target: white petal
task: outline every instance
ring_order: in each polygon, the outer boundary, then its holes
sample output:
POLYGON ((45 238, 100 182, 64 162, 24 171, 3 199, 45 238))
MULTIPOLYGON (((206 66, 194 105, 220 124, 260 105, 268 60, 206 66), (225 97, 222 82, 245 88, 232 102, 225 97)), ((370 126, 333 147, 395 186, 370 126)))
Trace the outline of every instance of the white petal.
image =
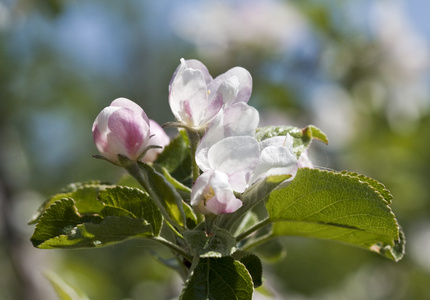
POLYGON ((250 182, 252 183, 256 181, 261 178, 271 175, 275 175, 288 174, 294 175, 297 168, 297 160, 295 155, 289 149, 284 147, 268 146, 262 150, 258 163, 251 178, 250 182))
POLYGON ((285 135, 287 136, 277 136, 267 139, 264 140, 260 142, 260 149, 263 149, 269 146, 283 147, 288 148, 292 151, 293 143, 293 137, 289 134, 285 135))
POLYGON ((208 155, 209 148, 222 139, 233 136, 254 136, 257 127, 259 122, 259 115, 256 109, 244 103, 237 103, 221 111, 211 123, 211 124, 198 146, 196 153, 196 161, 199 167, 204 171, 210 169, 207 155, 208 155))
POLYGON ((235 191, 240 192, 244 191, 248 183, 251 174, 257 163, 259 155, 259 150, 258 143, 253 137, 243 136, 237 137, 229 137, 218 142, 209 149, 208 154, 208 160, 210 168, 214 170, 218 170, 227 174, 231 185, 235 191))
POLYGON ((180 69, 173 80, 170 88, 169 103, 172 111, 178 121, 182 121, 191 126, 199 126, 205 115, 205 112, 208 106, 208 93, 204 76, 200 70, 188 68, 180 69))
POLYGON ((254 136, 257 127, 259 123, 259 114, 257 110, 243 102, 239 102, 232 105, 228 107, 224 110, 223 122, 224 134, 225 137, 234 136, 254 136))
POLYGON ((236 77, 239 82, 238 91, 234 100, 231 104, 241 102, 248 102, 249 99, 252 92, 252 78, 249 72, 245 69, 241 67, 235 67, 220 75, 213 80, 209 85, 209 89, 214 92, 218 90, 219 86, 225 81, 232 77, 236 77))
POLYGON ((204 200, 204 194, 208 193, 210 189, 209 185, 209 181, 213 173, 213 171, 209 171, 201 174, 197 179, 192 188, 192 190, 190 200, 190 204, 193 206, 197 206, 200 202, 204 200))
POLYGON ((211 123, 210 126, 197 147, 195 159, 197 164, 202 171, 206 171, 211 169, 208 159, 208 152, 211 146, 212 146, 219 141, 225 138, 224 133, 223 126, 222 128, 223 122, 223 114, 224 113, 220 112, 211 123))
POLYGON ((214 96, 219 95, 222 97, 223 103, 227 106, 233 104, 238 94, 239 90, 239 79, 235 76, 234 76, 227 79, 221 83, 216 92, 214 96))
POLYGON ((313 164, 308 155, 308 151, 302 152, 298 160, 298 168, 312 168, 314 167, 313 164))

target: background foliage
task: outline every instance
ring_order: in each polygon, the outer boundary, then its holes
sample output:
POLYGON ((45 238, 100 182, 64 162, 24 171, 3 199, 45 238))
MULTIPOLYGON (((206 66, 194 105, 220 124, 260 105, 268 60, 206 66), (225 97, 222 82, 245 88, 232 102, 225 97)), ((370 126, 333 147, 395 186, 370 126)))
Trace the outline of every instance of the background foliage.
POLYGON ((127 97, 141 105, 150 117, 161 123, 174 120, 167 103, 167 85, 181 57, 198 59, 204 62, 214 76, 236 65, 250 70, 254 80, 253 94, 249 103, 261 112, 263 125, 291 124, 300 128, 313 123, 326 132, 330 140, 329 146, 314 142, 311 156, 317 166, 363 173, 384 183, 394 196, 392 207, 408 239, 406 257, 397 264, 371 253, 331 242, 298 238, 282 239, 287 255, 275 264, 264 262, 265 287, 281 299, 429 299, 430 256, 426 250, 430 244, 429 154, 430 140, 429 47, 430 25, 425 16, 430 6, 425 0, 403 1, 274 1, 148 1, 70 1, 54 0, 38 3, 28 0, 2 0, 0 6, 0 272, 0 299, 55 299, 55 293, 42 273, 49 270, 60 274, 67 283, 86 292, 91 299, 168 299, 181 291, 180 279, 156 261, 155 249, 161 257, 168 257, 169 253, 151 242, 131 241, 111 247, 89 250, 40 250, 32 247, 29 238, 34 228, 25 225, 41 202, 70 182, 98 179, 108 182, 117 181, 122 175, 121 171, 90 157, 97 152, 92 142, 91 125, 99 111, 117 97, 127 97))

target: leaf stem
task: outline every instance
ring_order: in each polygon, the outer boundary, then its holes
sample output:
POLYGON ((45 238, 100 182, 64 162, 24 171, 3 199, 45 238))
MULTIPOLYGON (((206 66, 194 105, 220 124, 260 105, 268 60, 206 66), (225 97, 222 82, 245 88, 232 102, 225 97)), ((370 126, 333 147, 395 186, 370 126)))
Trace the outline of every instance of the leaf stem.
MULTIPOLYGON (((152 191, 148 183, 148 181, 145 175, 141 173, 141 172, 138 165, 135 161, 130 161, 130 163, 128 164, 124 164, 124 167, 132 177, 134 177, 137 181, 145 190, 151 197, 156 198, 152 192, 152 191)), ((166 219, 166 220, 170 220, 170 216, 168 216, 166 212, 163 208, 159 206, 157 201, 155 201, 156 203, 159 207, 161 212, 166 219)))
POLYGON ((151 237, 151 239, 157 241, 173 250, 174 251, 181 255, 190 262, 192 262, 193 256, 187 252, 187 251, 175 244, 167 240, 162 237, 158 236, 153 236, 155 237, 151 237))
POLYGON ((245 244, 245 246, 240 250, 246 251, 263 243, 273 237, 271 233, 267 233, 269 234, 266 234, 253 240, 249 243, 245 244))
POLYGON ((268 218, 265 219, 255 224, 248 229, 243 232, 236 237, 237 242, 238 242, 244 239, 249 236, 249 235, 262 228, 271 223, 271 220, 268 218))
POLYGON ((212 229, 215 222, 218 216, 213 214, 206 214, 205 217, 205 230, 207 235, 210 236, 212 233, 212 229))

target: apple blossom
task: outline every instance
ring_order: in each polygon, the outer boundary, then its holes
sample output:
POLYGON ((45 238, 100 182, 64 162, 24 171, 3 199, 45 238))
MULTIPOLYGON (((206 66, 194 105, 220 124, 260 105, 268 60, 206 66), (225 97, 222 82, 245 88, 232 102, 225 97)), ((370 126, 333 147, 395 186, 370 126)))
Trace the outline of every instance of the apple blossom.
POLYGON ((200 61, 194 60, 187 60, 181 59, 181 62, 174 74, 169 85, 169 103, 172 111, 177 121, 189 127, 197 129, 205 128, 221 109, 235 103, 248 101, 252 90, 252 78, 248 71, 240 67, 233 68, 213 79, 208 70, 200 61))
POLYGON ((229 182, 228 175, 222 172, 214 170, 209 170, 198 177, 193 187, 191 195, 191 203, 196 209, 202 213, 207 214, 211 213, 216 215, 230 213, 235 211, 242 206, 241 200, 237 199, 229 182))
POLYGON ((207 161, 200 161, 200 168, 204 171, 196 181, 192 189, 191 198, 191 204, 202 213, 224 214, 233 212, 241 206, 242 202, 234 196, 234 192, 242 193, 246 188, 252 173, 257 163, 259 155, 259 148, 258 143, 255 138, 248 136, 232 136, 221 140, 210 147, 205 158, 207 161))
MULTIPOLYGON (((163 146, 168 143, 168 138, 160 126, 153 121, 149 120, 146 114, 142 108, 131 100, 124 98, 118 98, 113 101, 110 106, 103 109, 96 118, 92 128, 94 141, 97 148, 101 155, 106 159, 115 164, 120 164, 118 157, 119 154, 124 156, 131 160, 138 160, 145 151, 149 145, 156 145, 163 146), (153 133, 149 130, 152 124, 155 130, 153 133), (151 134, 156 134, 154 135, 151 139, 151 134)), ((153 153, 148 153, 148 157, 143 160, 147 162, 155 159, 157 152, 154 148, 149 150, 153 153)))

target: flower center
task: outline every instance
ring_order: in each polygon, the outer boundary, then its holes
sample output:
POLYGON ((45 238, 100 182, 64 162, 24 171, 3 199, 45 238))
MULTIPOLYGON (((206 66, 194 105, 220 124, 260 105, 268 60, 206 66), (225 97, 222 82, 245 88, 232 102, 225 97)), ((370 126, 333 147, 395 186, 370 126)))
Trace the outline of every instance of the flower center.
POLYGON ((209 200, 215 196, 214 189, 213 191, 212 187, 209 187, 209 191, 203 195, 204 197, 205 202, 209 200))

